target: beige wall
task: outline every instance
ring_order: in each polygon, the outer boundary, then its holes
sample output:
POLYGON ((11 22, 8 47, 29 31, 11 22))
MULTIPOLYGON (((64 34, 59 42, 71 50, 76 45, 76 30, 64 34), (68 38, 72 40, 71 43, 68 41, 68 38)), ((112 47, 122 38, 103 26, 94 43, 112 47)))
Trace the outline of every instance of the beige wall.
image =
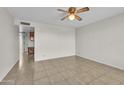
POLYGON ((77 29, 76 34, 76 54, 82 57, 97 61, 98 62, 114 66, 120 68, 124 69, 124 14, 123 14, 121 15, 120 15, 104 20, 91 24, 81 28, 77 29))
POLYGON ((19 38, 18 35, 18 30, 17 32, 18 28, 15 26, 14 25, 14 20, 12 16, 8 13, 8 11, 3 8, 0 8, 0 79, 1 81, 4 77, 13 66, 18 60, 18 44, 19 46, 18 41, 19 43, 18 38, 19 38))
POLYGON ((58 26, 45 24, 34 24, 35 30, 35 59, 36 61, 50 59, 59 57, 70 56, 75 55, 75 29, 71 28, 58 26))

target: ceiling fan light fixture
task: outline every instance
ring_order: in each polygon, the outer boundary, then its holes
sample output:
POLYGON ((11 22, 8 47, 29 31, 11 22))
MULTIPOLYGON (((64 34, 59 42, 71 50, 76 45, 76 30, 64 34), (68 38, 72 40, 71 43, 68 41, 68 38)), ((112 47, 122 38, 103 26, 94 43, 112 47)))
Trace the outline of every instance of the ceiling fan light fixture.
POLYGON ((61 18, 61 21, 65 20, 67 18, 70 20, 74 20, 75 19, 79 21, 81 21, 83 19, 77 14, 82 13, 90 10, 88 9, 90 8, 86 7, 78 9, 75 8, 77 7, 72 7, 68 8, 68 10, 59 9, 57 10, 65 13, 67 13, 67 15, 65 17, 61 18))
POLYGON ((70 20, 74 20, 75 19, 75 15, 74 14, 70 14, 69 17, 70 20))

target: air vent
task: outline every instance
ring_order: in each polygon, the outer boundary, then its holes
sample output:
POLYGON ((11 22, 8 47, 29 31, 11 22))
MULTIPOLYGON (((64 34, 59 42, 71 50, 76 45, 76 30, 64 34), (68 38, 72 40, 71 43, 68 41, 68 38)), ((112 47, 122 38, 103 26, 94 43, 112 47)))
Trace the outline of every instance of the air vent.
POLYGON ((24 25, 28 25, 29 27, 30 23, 24 22, 20 22, 20 24, 24 25))

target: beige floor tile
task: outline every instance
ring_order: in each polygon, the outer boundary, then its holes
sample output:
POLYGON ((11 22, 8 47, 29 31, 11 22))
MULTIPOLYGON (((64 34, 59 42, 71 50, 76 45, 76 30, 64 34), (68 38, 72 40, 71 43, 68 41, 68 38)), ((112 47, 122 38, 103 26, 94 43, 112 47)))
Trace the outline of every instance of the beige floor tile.
POLYGON ((76 74, 76 72, 70 71, 68 70, 60 73, 64 78, 65 79, 69 79, 67 78, 74 77, 76 74))
POLYGON ((69 82, 66 80, 62 80, 55 82, 51 82, 52 85, 69 85, 69 82))
POLYGON ((33 74, 33 80, 37 80, 48 76, 46 71, 40 71, 42 72, 37 72, 33 74))
POLYGON ((23 81, 28 80, 32 80, 33 74, 31 73, 18 73, 17 72, 16 81, 25 80, 23 81))
POLYGON ((124 81, 124 74, 111 73, 107 73, 105 76, 109 78, 114 79, 120 81, 124 81))
POLYGON ((109 85, 117 85, 121 83, 120 81, 114 79, 104 76, 101 77, 92 82, 91 83, 91 84, 95 84, 99 82, 99 84, 100 82, 102 86, 102 84, 109 85))
POLYGON ((88 84, 95 79, 96 79, 96 77, 90 74, 86 73, 81 73, 80 76, 77 76, 79 79, 87 84, 88 84))
POLYGON ((93 70, 99 72, 97 73, 105 74, 111 71, 112 70, 108 67, 104 67, 100 66, 101 67, 97 67, 93 68, 93 70))
POLYGON ((104 73, 94 69, 87 71, 88 74, 94 78, 97 78, 103 75, 104 75, 104 73))
POLYGON ((59 71, 58 70, 54 68, 54 69, 51 70, 51 69, 46 70, 46 72, 48 75, 49 76, 59 73, 59 71))
POLYGON ((35 66, 34 64, 33 70, 34 68, 34 72, 44 71, 43 70, 45 69, 43 65, 38 63, 37 62, 35 66))
POLYGON ((16 73, 14 74, 7 74, 7 76, 2 80, 5 81, 11 81, 16 80, 17 76, 16 73))
POLYGON ((101 80, 97 79, 94 81, 89 83, 89 85, 106 85, 104 84, 106 83, 101 80))
POLYGON ((59 71, 57 72, 63 72, 67 70, 65 67, 61 67, 61 65, 59 68, 59 65, 56 69, 59 71))
POLYGON ((83 81, 75 77, 70 77, 72 78, 68 78, 67 81, 68 81, 70 85, 83 85, 87 84, 83 81))
POLYGON ((64 80, 64 77, 60 74, 55 74, 50 76, 49 75, 49 79, 52 84, 55 82, 58 82, 64 80))
POLYGON ((33 81, 33 84, 36 85, 50 85, 51 84, 48 78, 49 77, 44 77, 46 78, 42 78, 38 80, 33 81))
POLYGON ((121 80, 120 85, 124 85, 124 81, 122 81, 121 80))
POLYGON ((16 85, 32 85, 33 83, 33 81, 31 80, 17 80, 16 83, 16 85))
POLYGON ((94 61, 79 57, 75 56, 66 57, 49 60, 42 61, 36 62, 33 61, 33 56, 29 56, 25 55, 23 60, 23 64, 21 70, 19 67, 19 63, 17 63, 7 75, 0 83, 2 85, 11 85, 15 84, 20 85, 33 85, 31 84, 40 85, 83 85, 87 84, 86 85, 90 84, 91 85, 116 85, 118 84, 123 85, 124 83, 124 71, 116 68, 99 63, 98 63, 94 61))
POLYGON ((15 85, 15 81, 2 81, 1 83, 0 81, 0 85, 15 85))
POLYGON ((51 70, 55 68, 55 67, 50 65, 48 66, 46 65, 44 66, 45 70, 51 70))

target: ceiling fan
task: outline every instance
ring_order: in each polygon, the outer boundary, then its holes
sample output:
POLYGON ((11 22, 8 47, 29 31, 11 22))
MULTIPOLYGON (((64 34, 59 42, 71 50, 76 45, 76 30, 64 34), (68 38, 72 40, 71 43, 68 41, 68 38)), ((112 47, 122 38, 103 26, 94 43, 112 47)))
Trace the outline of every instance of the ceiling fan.
POLYGON ((67 13, 67 16, 64 17, 60 20, 62 21, 67 18, 69 18, 71 20, 78 19, 76 20, 80 21, 83 19, 81 17, 76 14, 81 13, 88 11, 89 11, 89 8, 87 7, 82 8, 77 10, 76 7, 71 7, 67 10, 59 9, 57 10, 63 12, 67 13))

